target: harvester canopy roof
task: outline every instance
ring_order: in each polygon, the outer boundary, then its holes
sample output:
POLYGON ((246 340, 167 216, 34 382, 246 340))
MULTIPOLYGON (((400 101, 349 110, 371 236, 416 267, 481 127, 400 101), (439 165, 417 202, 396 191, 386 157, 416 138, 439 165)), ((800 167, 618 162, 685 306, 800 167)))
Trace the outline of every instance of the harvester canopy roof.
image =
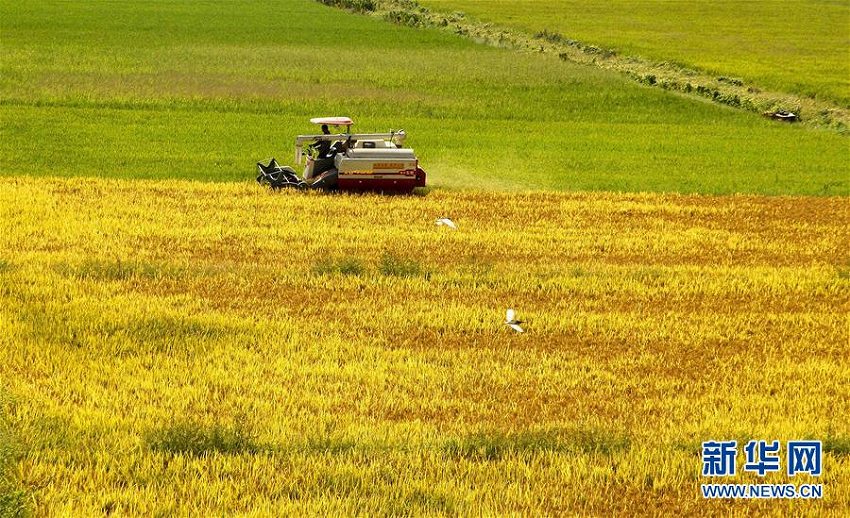
POLYGON ((337 126, 350 126, 354 124, 350 118, 346 117, 320 117, 310 119, 310 122, 316 124, 332 125, 337 126))

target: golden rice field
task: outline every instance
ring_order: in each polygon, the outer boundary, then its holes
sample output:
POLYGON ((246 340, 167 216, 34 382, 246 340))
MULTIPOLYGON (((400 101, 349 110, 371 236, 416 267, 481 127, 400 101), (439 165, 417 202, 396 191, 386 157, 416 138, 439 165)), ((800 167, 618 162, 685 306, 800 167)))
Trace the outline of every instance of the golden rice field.
POLYGON ((850 510, 850 362, 847 313, 850 306, 850 200, 837 197, 682 196, 653 194, 432 192, 425 196, 397 197, 271 193, 249 183, 213 184, 178 181, 0 178, 0 437, 4 444, 0 497, 37 515, 406 514, 491 515, 516 514, 847 514, 850 510), (699 493, 702 440, 729 439, 823 439, 825 496, 821 501, 704 501, 699 493), (528 332, 515 335, 501 323, 506 307, 516 308, 528 332), (433 225, 438 216, 452 217, 458 231, 433 225))

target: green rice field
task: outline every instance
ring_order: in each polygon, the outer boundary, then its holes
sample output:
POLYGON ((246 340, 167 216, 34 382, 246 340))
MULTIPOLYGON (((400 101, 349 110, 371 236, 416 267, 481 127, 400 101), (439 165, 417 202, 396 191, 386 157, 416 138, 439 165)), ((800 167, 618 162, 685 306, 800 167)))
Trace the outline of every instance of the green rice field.
POLYGON ((850 2, 843 0, 760 0, 752 1, 716 0, 556 0, 491 1, 487 0, 422 0, 420 4, 447 12, 462 12, 479 19, 536 33, 543 30, 559 33, 566 37, 616 50, 620 54, 638 56, 659 61, 670 61, 712 72, 716 75, 742 79, 764 88, 834 101, 844 107, 850 106, 850 64, 847 57, 850 44, 850 2))
POLYGON ((235 6, 230 2, 76 3, 40 1, 2 4, 3 61, 0 70, 0 175, 113 176, 127 178, 188 178, 226 182, 252 178, 254 162, 273 156, 291 161, 293 136, 313 131, 307 121, 311 116, 339 114, 353 116, 360 130, 406 129, 434 185, 449 188, 543 189, 836 195, 850 190, 845 172, 847 139, 830 132, 777 125, 756 116, 636 85, 619 76, 541 56, 518 56, 438 32, 400 27, 307 1, 267 2, 235 6))

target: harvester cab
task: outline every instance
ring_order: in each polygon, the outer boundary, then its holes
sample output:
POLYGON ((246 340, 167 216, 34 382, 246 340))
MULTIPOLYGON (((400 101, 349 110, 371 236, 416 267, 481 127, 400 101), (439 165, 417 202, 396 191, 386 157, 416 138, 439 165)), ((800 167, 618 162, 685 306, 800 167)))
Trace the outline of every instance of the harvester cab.
POLYGON ((322 134, 298 135, 295 140, 295 161, 298 166, 305 165, 303 178, 299 178, 292 168, 279 166, 273 158, 269 165, 258 164, 258 182, 267 183, 274 188, 291 187, 330 190, 410 192, 417 187, 425 186, 426 174, 419 166, 418 159, 412 149, 403 147, 406 136, 404 130, 392 131, 385 133, 351 133, 353 122, 349 117, 324 117, 310 119, 311 123, 322 126, 322 134), (334 127, 337 133, 331 132, 328 127, 334 127))

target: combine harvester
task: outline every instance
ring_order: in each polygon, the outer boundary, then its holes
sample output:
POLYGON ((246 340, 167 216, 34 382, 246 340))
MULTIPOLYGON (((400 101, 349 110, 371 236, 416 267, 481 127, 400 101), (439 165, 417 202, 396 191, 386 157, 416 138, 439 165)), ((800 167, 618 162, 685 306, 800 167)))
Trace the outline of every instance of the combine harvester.
POLYGON ((425 187, 427 174, 419 166, 418 160, 412 149, 402 147, 407 134, 402 130, 385 133, 351 133, 352 120, 346 117, 311 118, 311 123, 323 126, 321 134, 297 136, 295 140, 295 163, 300 166, 306 156, 306 167, 301 178, 293 168, 279 165, 273 157, 267 165, 257 163, 258 172, 257 181, 274 189, 286 188, 355 191, 412 192, 415 187, 425 187), (344 133, 330 134, 328 126, 344 127, 344 133))

